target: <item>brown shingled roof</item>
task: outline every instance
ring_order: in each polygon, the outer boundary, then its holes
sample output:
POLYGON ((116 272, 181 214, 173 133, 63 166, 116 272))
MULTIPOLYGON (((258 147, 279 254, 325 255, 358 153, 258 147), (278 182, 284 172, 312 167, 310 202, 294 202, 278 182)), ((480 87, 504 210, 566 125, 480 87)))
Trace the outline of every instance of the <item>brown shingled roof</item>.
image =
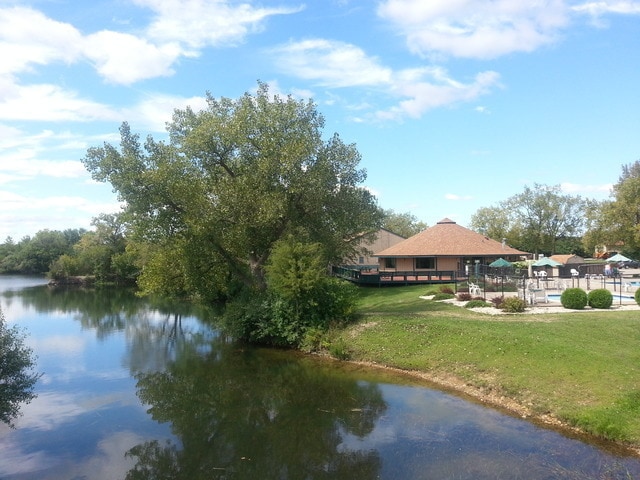
POLYGON ((493 256, 516 255, 528 255, 528 253, 515 249, 483 235, 458 225, 448 218, 444 218, 435 225, 391 247, 373 254, 378 257, 408 257, 431 256, 493 256))

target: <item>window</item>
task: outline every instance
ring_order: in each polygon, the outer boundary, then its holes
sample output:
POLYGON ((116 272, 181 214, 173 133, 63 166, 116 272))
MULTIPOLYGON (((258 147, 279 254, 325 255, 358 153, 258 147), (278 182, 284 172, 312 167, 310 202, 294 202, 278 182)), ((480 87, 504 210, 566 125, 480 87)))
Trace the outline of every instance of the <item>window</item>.
POLYGON ((415 266, 416 270, 421 269, 435 269, 435 258, 433 257, 424 257, 422 258, 416 258, 415 261, 415 266))
POLYGON ((359 264, 362 264, 360 265, 364 264, 364 257, 360 256, 359 259, 359 264))
POLYGON ((396 268, 396 258, 385 258, 385 260, 384 264, 386 269, 396 268))

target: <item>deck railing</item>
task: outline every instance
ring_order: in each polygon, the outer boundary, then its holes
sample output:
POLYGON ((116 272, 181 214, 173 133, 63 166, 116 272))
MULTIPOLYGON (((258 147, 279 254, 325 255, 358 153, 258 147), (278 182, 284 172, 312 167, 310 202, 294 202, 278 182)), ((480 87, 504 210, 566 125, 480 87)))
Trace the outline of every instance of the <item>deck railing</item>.
POLYGON ((366 270, 334 266, 332 269, 332 273, 337 276, 359 284, 368 285, 396 284, 445 283, 456 282, 459 278, 458 272, 452 271, 388 271, 366 270))

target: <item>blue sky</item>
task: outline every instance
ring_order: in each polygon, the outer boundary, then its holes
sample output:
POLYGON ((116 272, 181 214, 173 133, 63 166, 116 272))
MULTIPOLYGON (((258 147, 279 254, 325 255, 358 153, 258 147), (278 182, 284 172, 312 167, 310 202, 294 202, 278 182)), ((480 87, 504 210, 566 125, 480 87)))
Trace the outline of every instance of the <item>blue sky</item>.
POLYGON ((16 241, 43 229, 89 228, 92 217, 120 208, 110 186, 93 182, 80 161, 89 146, 118 142, 118 126, 126 120, 138 134, 164 138, 164 126, 174 108, 201 107, 205 93, 234 98, 256 89, 258 79, 271 85, 272 92, 314 99, 326 120, 326 137, 337 131, 346 143, 356 143, 368 176, 365 185, 377 196, 380 207, 410 213, 430 225, 447 216, 465 227, 476 209, 492 206, 534 184, 561 185, 565 193, 602 200, 609 197, 611 185, 618 180, 622 166, 640 159, 640 0, 314 0, 303 3, 293 0, 101 0, 87 1, 43 0, 0 2, 0 241, 11 235, 16 241))

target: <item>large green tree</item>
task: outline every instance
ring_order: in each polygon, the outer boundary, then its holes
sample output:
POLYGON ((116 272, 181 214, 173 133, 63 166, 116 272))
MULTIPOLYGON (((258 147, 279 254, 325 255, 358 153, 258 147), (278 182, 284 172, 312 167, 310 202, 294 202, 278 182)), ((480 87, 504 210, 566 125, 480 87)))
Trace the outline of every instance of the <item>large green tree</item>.
POLYGON ((598 204, 596 209, 590 214, 590 226, 587 241, 590 247, 596 244, 614 244, 619 243, 624 253, 637 259, 640 255, 640 160, 631 164, 622 166, 622 172, 617 183, 613 185, 611 193, 611 200, 607 200, 598 204))
POLYGON ((586 202, 579 196, 563 194, 559 185, 553 186, 534 184, 533 188, 526 185, 523 191, 501 202, 495 207, 485 207, 478 210, 472 217, 471 224, 472 228, 497 240, 505 238, 510 245, 528 252, 552 254, 572 252, 559 252, 559 245, 573 245, 566 240, 580 237, 584 231, 586 202))
POLYGON ((223 299, 245 287, 260 290, 266 289, 265 267, 275 243, 290 233, 303 231, 310 242, 320 244, 325 262, 341 258, 354 250, 363 231, 374 232, 381 225, 382 213, 370 192, 361 186, 366 177, 365 171, 359 168, 360 156, 354 144, 345 144, 337 134, 323 140, 324 119, 312 101, 300 101, 290 97, 270 96, 267 85, 260 83, 256 94, 247 93, 238 99, 216 98, 207 93, 207 107, 199 112, 188 108, 176 111, 168 128, 170 142, 158 142, 149 136, 143 146, 126 123, 122 125, 120 148, 107 144, 89 149, 83 161, 95 180, 110 182, 125 205, 125 216, 136 242, 150 245, 146 251, 149 268, 144 268, 141 281, 151 291, 183 291, 199 294, 210 299, 223 299))
POLYGON ((398 213, 391 209, 384 211, 383 228, 403 237, 408 238, 426 229, 428 226, 425 222, 419 221, 417 217, 412 214, 407 212, 403 213, 398 213))

